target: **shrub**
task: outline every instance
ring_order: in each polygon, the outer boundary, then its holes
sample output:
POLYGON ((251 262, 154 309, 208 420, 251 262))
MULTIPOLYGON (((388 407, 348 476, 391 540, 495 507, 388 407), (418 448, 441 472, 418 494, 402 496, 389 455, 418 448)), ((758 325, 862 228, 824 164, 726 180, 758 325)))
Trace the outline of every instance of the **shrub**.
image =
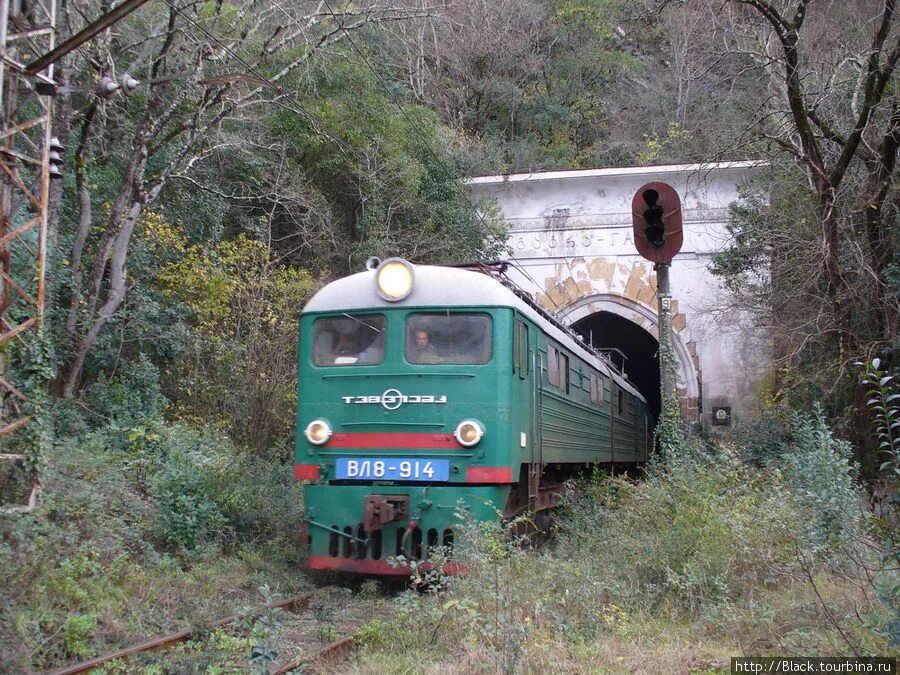
POLYGON ((292 466, 272 458, 264 458, 233 443, 224 432, 214 429, 197 430, 182 424, 133 428, 128 434, 134 458, 129 463, 136 471, 135 476, 153 474, 161 466, 169 472, 168 464, 189 465, 195 477, 202 476, 202 498, 225 519, 228 526, 221 531, 245 543, 266 541, 291 542, 286 549, 295 550, 302 519, 302 492, 293 475, 292 466))
POLYGON ((890 645, 894 647, 900 646, 900 574, 897 567, 900 562, 900 460, 900 393, 897 389, 896 376, 883 371, 881 360, 876 358, 867 363, 857 363, 864 369, 861 381, 867 387, 868 405, 874 418, 872 434, 878 445, 881 464, 879 468, 883 476, 885 497, 877 510, 877 516, 871 520, 871 530, 875 540, 879 543, 880 574, 875 577, 874 588, 884 608, 884 616, 880 618, 878 632, 888 638, 890 645))
POLYGON ((172 457, 153 481, 151 491, 156 507, 156 521, 159 534, 166 541, 186 551, 191 551, 202 545, 215 542, 222 533, 227 522, 214 499, 208 475, 189 461, 172 457))
POLYGON ((792 525, 791 513, 785 513, 779 497, 783 490, 778 475, 760 471, 742 462, 734 448, 709 449, 691 440, 649 467, 645 479, 637 483, 623 477, 602 477, 584 485, 572 486, 564 502, 565 511, 560 523, 560 553, 580 556, 596 577, 621 601, 632 608, 695 612, 707 606, 729 599, 759 578, 772 560, 786 555, 783 543, 792 525))
POLYGON ((809 555, 818 560, 835 559, 850 546, 860 529, 860 491, 855 479, 855 468, 850 461, 852 450, 848 442, 835 438, 826 423, 822 409, 817 406, 810 414, 794 414, 791 439, 775 464, 782 472, 790 495, 800 515, 799 543, 802 555, 809 555))
POLYGON ((80 657, 88 656, 90 652, 88 644, 91 635, 97 627, 97 615, 93 613, 70 616, 65 622, 63 626, 63 644, 67 654, 71 656, 80 657))
POLYGON ((204 469, 208 471, 214 498, 237 538, 246 541, 274 541, 289 542, 289 548, 298 549, 299 533, 302 522, 302 489, 293 474, 293 466, 262 459, 248 452, 241 452, 235 449, 230 453, 221 453, 204 469))
POLYGON ((118 428, 127 428, 148 423, 148 421, 160 419, 167 402, 161 391, 159 370, 143 353, 136 360, 123 362, 121 371, 109 380, 100 378, 88 387, 83 397, 85 407, 93 414, 94 421, 118 428))
POLYGON ((759 416, 749 420, 739 420, 735 430, 737 445, 745 460, 760 466, 777 460, 788 442, 784 429, 785 425, 778 414, 771 408, 764 408, 759 416))

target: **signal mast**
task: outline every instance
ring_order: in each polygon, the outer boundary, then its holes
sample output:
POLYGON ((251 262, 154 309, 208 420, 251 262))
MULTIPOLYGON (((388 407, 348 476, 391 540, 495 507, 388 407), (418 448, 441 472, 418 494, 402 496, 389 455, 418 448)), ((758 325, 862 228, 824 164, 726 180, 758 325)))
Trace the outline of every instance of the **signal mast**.
POLYGON ((671 185, 661 182, 652 182, 644 185, 636 191, 632 201, 633 231, 635 247, 641 256, 654 263, 654 269, 657 273, 658 285, 657 291, 659 326, 659 356, 661 385, 662 415, 672 410, 677 410, 672 334, 671 293, 669 275, 672 260, 680 250, 683 243, 681 204, 678 193, 671 185))

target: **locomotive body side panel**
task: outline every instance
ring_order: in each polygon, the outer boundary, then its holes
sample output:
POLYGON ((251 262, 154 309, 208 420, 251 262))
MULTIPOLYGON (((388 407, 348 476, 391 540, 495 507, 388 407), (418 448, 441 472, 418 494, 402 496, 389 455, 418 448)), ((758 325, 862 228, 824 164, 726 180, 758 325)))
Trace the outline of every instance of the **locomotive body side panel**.
POLYGON ((584 368, 572 354, 548 342, 547 349, 547 366, 543 380, 544 387, 542 413, 542 424, 544 428, 545 462, 580 463, 609 462, 610 458, 606 429, 608 425, 608 417, 599 406, 591 405, 589 393, 584 390, 584 368), (555 365, 560 376, 552 381, 550 376, 555 365))

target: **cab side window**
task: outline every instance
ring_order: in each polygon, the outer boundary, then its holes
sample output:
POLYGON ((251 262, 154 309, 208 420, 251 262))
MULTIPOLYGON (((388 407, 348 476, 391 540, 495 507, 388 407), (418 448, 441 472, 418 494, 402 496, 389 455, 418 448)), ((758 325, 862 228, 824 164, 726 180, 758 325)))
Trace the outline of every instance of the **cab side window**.
POLYGON ((519 373, 520 378, 524 379, 528 375, 529 369, 529 355, 528 332, 527 326, 524 322, 517 320, 514 325, 514 344, 513 348, 514 370, 519 373))
POLYGON ((568 394, 569 389, 569 360, 567 355, 563 354, 553 347, 548 345, 548 380, 549 384, 558 387, 568 394))

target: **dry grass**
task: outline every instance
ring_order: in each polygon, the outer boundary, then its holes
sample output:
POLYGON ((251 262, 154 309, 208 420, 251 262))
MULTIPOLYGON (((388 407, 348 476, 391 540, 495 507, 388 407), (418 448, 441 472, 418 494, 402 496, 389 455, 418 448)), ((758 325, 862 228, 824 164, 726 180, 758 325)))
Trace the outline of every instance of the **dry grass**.
MULTIPOLYGON (((362 646, 348 672, 370 675, 385 673, 428 673, 436 675, 466 675, 474 673, 729 673, 731 657, 744 655, 847 654, 848 646, 830 623, 818 597, 825 601, 829 612, 845 621, 869 601, 864 593, 850 591, 837 576, 821 573, 817 577, 818 595, 804 579, 784 579, 779 584, 753 592, 739 604, 716 607, 706 615, 687 622, 650 613, 632 616, 614 623, 606 622, 602 608, 597 609, 597 622, 605 627, 593 638, 532 625, 522 638, 521 651, 512 670, 498 651, 445 622, 448 629, 431 644, 424 641, 413 647, 403 637, 404 626, 396 626, 396 645, 382 644, 377 650, 362 646)), ((858 625, 855 630, 848 626, 843 629, 852 631, 856 641, 862 640, 868 655, 890 653, 884 642, 858 625)), ((444 597, 428 598, 427 605, 446 603, 444 597)))

